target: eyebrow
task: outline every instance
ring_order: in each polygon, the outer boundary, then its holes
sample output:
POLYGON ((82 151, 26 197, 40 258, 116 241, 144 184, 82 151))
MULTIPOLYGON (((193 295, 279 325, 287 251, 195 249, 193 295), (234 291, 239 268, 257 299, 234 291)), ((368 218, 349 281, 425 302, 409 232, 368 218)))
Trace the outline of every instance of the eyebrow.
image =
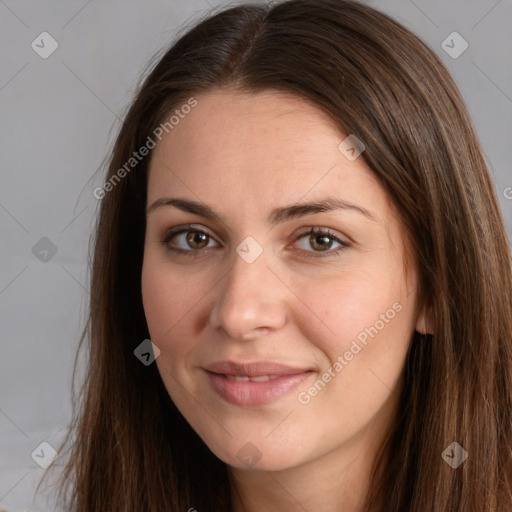
MULTIPOLYGON (((303 203, 298 203, 291 205, 273 209, 270 214, 267 221, 269 225, 274 226, 289 220, 312 214, 336 210, 354 211, 366 217, 373 222, 378 222, 376 216, 371 212, 365 208, 336 197, 327 197, 318 201, 303 203)), ((213 210, 210 206, 200 202, 183 198, 167 198, 163 197, 156 200, 148 207, 146 213, 149 213, 160 207, 168 206, 175 207, 183 211, 198 215, 213 221, 225 224, 225 222, 220 215, 213 210)))

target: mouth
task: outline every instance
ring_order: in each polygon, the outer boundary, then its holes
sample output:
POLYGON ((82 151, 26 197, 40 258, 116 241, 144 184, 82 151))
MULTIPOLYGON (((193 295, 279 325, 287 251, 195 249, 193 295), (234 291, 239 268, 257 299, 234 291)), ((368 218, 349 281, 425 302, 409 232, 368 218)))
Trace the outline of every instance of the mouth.
POLYGON ((313 370, 297 368, 272 362, 239 363, 231 361, 224 361, 210 365, 204 369, 215 392, 224 400, 232 405, 243 406, 250 406, 261 405, 273 402, 288 394, 313 374, 313 370))

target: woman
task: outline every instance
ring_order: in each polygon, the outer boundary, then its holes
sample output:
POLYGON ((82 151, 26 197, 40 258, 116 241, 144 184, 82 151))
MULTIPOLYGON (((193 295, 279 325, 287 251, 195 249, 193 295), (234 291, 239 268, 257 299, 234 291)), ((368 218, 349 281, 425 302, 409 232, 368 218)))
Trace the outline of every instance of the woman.
POLYGON ((462 99, 443 64, 420 40, 387 16, 357 2, 342 0, 292 0, 272 7, 245 5, 218 12, 191 29, 164 54, 140 87, 115 143, 105 184, 94 193, 101 199, 91 283, 90 323, 82 339, 89 342, 88 374, 74 426, 63 487, 69 491, 69 511, 244 511, 263 510, 496 512, 512 510, 512 276, 506 233, 479 143, 462 99))

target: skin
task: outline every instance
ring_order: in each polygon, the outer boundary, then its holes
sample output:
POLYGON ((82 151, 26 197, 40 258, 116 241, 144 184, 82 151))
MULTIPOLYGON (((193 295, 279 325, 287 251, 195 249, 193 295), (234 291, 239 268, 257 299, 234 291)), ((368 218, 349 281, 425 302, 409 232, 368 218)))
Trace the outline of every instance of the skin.
POLYGON ((198 103, 153 149, 148 182, 148 207, 163 196, 185 198, 207 204, 223 218, 219 222, 166 205, 148 211, 142 278, 143 302, 151 338, 161 352, 156 362, 169 394, 189 423, 215 454, 228 464, 235 512, 316 510, 360 512, 368 488, 371 466, 396 411, 405 358, 414 330, 426 333, 426 318, 417 298, 417 269, 403 266, 407 240, 400 222, 382 187, 364 161, 364 153, 352 162, 337 149, 346 136, 326 114, 302 99, 273 91, 251 95, 226 88, 195 96, 198 103), (242 361, 268 360, 314 371, 297 389, 269 404, 243 407, 227 403, 214 391, 203 368, 211 362, 231 359, 242 361), (307 390, 348 350, 358 334, 374 324, 397 302, 402 308, 338 373, 331 369, 331 379, 307 404, 299 403, 298 394, 307 390), (266 218, 274 208, 334 196, 370 211, 373 219, 353 210, 333 210, 290 219, 271 228, 266 218), (188 244, 185 234, 176 237, 166 245, 162 241, 168 229, 190 223, 211 235, 188 244), (261 255, 249 264, 234 250, 249 235, 264 249, 261 255), (337 239, 350 245, 334 255, 341 244, 331 237, 319 247, 306 231, 310 227, 329 228, 337 239), (256 447, 258 455, 250 466, 236 455, 249 442, 256 447), (195 257, 173 253, 168 246, 194 252, 195 257))

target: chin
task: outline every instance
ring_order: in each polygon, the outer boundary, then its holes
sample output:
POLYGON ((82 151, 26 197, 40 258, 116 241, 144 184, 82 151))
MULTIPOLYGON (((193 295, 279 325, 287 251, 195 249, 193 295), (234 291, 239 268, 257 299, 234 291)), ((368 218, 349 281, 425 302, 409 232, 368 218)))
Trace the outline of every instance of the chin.
POLYGON ((267 440, 242 440, 240 438, 231 440, 231 442, 216 446, 208 445, 211 451, 220 459, 231 467, 243 470, 266 471, 279 471, 299 465, 303 462, 301 455, 297 451, 297 447, 278 445, 267 440))

